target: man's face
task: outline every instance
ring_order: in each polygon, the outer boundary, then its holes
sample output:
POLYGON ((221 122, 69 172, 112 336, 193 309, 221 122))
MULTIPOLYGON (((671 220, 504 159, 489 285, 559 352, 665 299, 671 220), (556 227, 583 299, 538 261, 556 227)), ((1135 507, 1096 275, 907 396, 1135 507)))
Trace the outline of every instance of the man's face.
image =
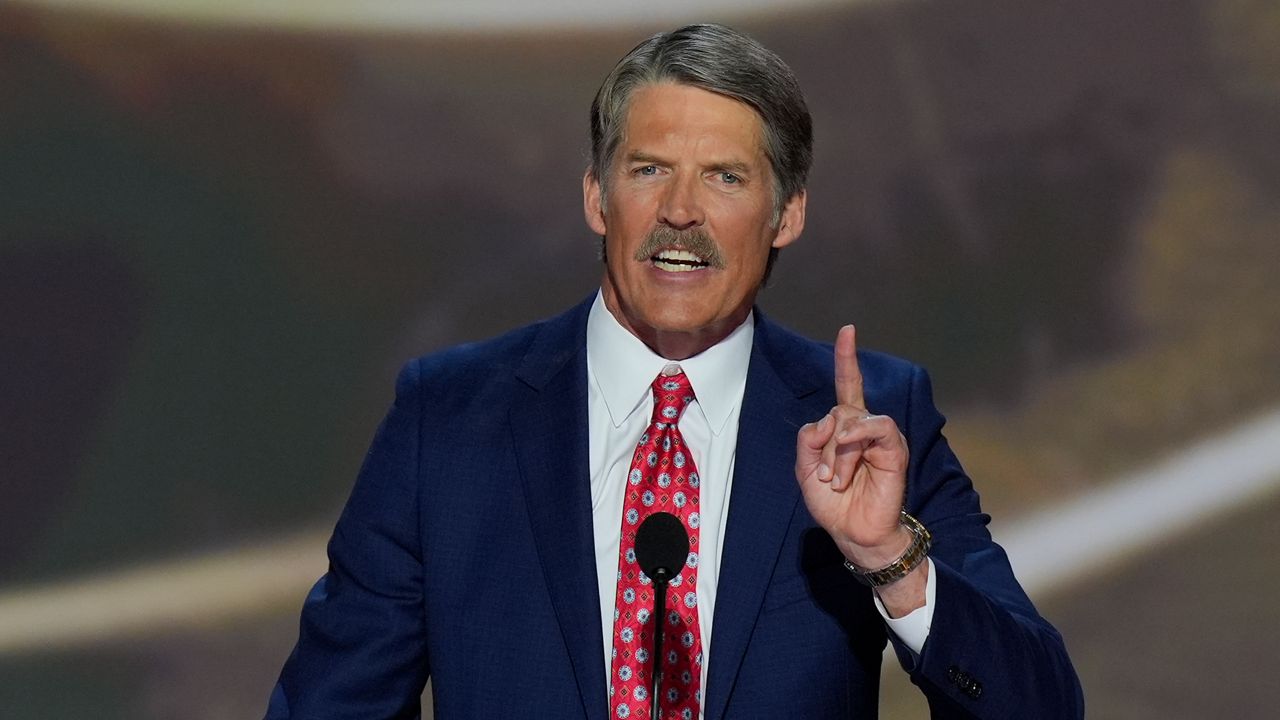
POLYGON ((739 101, 690 86, 664 83, 640 87, 631 96, 624 132, 607 179, 607 202, 602 202, 600 182, 589 173, 584 179, 584 203, 588 226, 605 238, 607 259, 602 287, 603 300, 620 323, 661 355, 675 360, 695 355, 723 338, 746 318, 763 277, 770 248, 781 248, 794 240, 803 228, 805 199, 803 192, 786 202, 777 228, 772 227, 773 175, 764 150, 761 120, 753 109, 739 101))

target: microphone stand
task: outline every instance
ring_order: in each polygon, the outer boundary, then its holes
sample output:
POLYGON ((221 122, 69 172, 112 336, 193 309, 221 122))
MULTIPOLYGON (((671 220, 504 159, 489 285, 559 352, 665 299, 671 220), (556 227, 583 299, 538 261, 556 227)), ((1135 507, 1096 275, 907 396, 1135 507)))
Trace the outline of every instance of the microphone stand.
POLYGON ((663 637, 665 632, 666 596, 671 573, 667 568, 661 567, 656 569, 652 580, 655 594, 654 605, 654 639, 653 643, 654 651, 653 676, 651 682, 651 720, 661 720, 660 704, 661 681, 663 673, 663 659, 662 655, 663 637))

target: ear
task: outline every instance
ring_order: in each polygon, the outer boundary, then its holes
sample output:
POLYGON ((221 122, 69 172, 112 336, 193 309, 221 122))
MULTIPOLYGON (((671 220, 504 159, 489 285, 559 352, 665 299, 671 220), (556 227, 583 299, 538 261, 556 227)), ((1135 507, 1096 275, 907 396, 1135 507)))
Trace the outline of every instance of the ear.
POLYGON ((600 236, 606 235, 606 225, 600 183, 589 168, 584 174, 583 181, 583 192, 584 212, 587 225, 596 234, 600 236))
POLYGON ((807 197, 807 190, 802 189, 786 202, 781 213, 777 234, 771 244, 772 248, 781 248, 794 242, 799 236, 804 228, 807 197))

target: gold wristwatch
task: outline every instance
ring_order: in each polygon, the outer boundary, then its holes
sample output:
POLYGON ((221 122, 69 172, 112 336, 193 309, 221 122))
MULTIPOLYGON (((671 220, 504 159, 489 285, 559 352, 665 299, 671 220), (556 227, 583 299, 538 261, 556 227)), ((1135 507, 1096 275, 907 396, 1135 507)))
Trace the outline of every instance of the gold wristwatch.
POLYGON ((921 523, 904 510, 900 516, 900 523, 910 531, 913 537, 912 542, 899 558, 884 567, 875 570, 863 568, 846 559, 843 564, 855 577, 860 582, 868 587, 875 588, 887 585, 903 578, 922 563, 926 557, 931 545, 931 534, 921 523))

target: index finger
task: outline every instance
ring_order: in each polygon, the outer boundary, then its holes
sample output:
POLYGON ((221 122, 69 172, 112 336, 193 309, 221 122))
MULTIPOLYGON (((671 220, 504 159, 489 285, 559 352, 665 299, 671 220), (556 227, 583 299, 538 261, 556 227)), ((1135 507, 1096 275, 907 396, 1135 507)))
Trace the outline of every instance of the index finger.
POLYGON ((856 349, 856 332, 853 325, 845 325, 838 333, 835 345, 835 387, 837 403, 841 405, 849 405, 861 408, 865 407, 863 393, 863 379, 857 362, 856 349))

